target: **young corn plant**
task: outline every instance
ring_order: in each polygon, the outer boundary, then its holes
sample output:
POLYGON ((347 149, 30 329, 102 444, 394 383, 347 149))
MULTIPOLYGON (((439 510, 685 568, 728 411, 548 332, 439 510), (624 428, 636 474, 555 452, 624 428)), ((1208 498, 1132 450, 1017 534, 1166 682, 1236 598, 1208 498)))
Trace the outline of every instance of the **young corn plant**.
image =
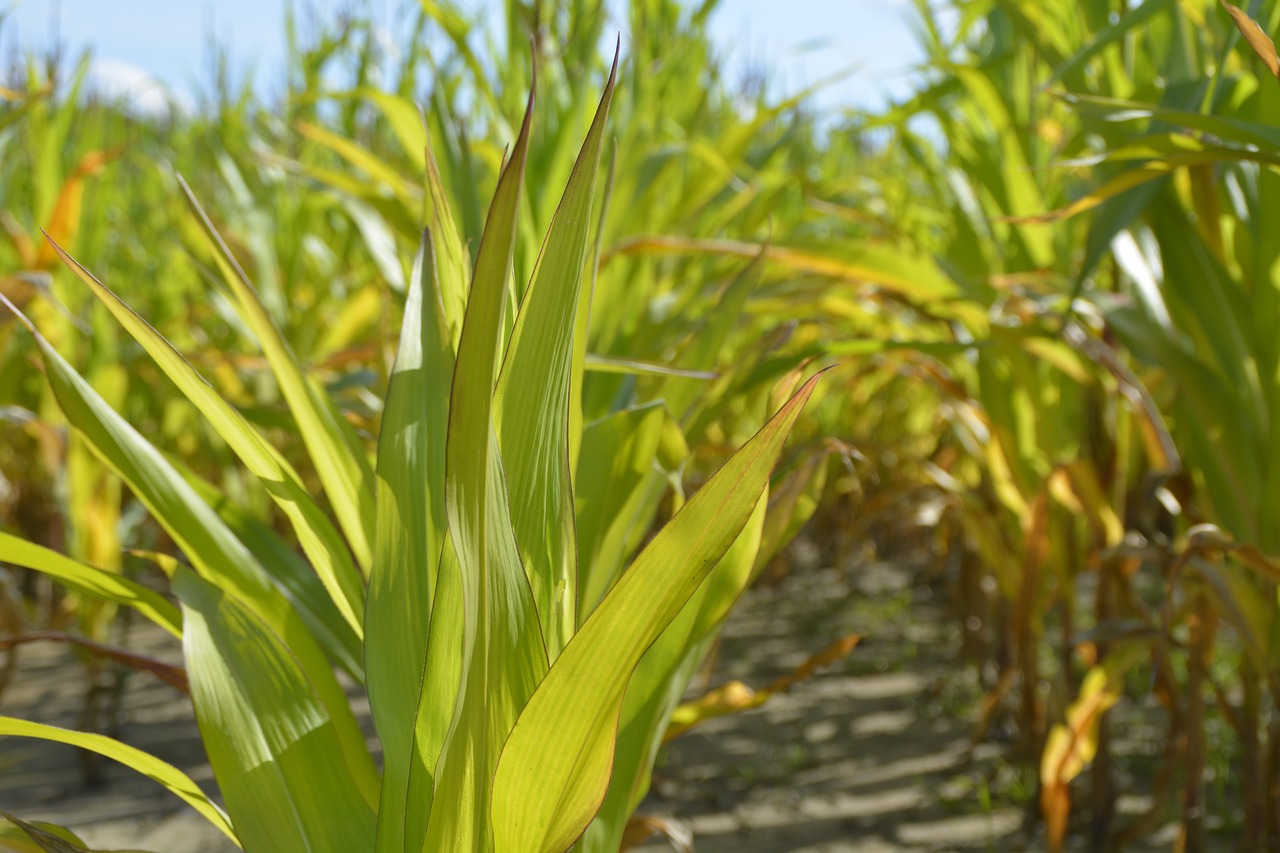
POLYGON ((655 455, 656 435, 638 450, 621 435, 593 435, 574 414, 586 353, 574 344, 580 305, 590 298, 587 253, 600 151, 614 86, 615 65, 513 319, 506 319, 534 95, 497 185, 473 265, 428 153, 429 222, 408 285, 398 354, 388 385, 375 462, 322 389, 305 373, 241 268, 188 190, 188 199, 241 322, 255 334, 291 411, 336 520, 331 521, 288 461, 149 324, 62 250, 59 255, 221 436, 288 519, 309 565, 262 546, 253 526, 219 516, 217 490, 182 469, 115 412, 11 304, 34 339, 52 391, 68 422, 168 533, 186 561, 156 554, 181 607, 131 581, 2 533, 0 559, 46 573, 78 591, 129 606, 181 640, 193 705, 226 812, 176 769, 116 740, 0 717, 0 734, 43 738, 91 749, 147 774, 187 801, 244 849, 254 851, 546 851, 615 849, 645 785, 674 704, 724 615, 751 575, 765 520, 769 475, 818 377, 807 380, 630 561, 595 577, 578 544, 616 524, 574 499, 587 488, 641 489, 627 466, 655 455), (366 690, 384 756, 380 774, 334 671, 337 664, 366 690), (584 468, 589 449, 617 441, 619 466, 584 468), (588 576, 599 595, 583 596, 588 576))

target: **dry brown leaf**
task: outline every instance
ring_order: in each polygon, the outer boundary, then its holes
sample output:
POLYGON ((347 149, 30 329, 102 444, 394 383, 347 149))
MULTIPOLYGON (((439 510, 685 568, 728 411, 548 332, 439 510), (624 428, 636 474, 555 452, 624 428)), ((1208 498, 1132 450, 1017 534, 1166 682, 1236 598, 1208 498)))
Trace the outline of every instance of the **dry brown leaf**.
POLYGON ((1242 10, 1225 2, 1225 0, 1219 0, 1228 12, 1247 43, 1263 62, 1273 76, 1280 80, 1280 56, 1271 38, 1262 30, 1261 26, 1242 10))
POLYGON ((758 692, 739 681, 731 681, 693 701, 680 705, 673 714, 663 741, 669 741, 709 719, 761 706, 774 694, 785 691, 796 683, 812 676, 816 670, 846 657, 856 646, 861 639, 860 635, 851 634, 840 638, 807 660, 790 673, 777 679, 758 692))
POLYGON ((678 853, 694 853, 693 838, 692 832, 687 826, 673 818, 667 818, 645 815, 633 815, 627 823, 619 849, 619 853, 632 849, 656 833, 665 836, 678 853))

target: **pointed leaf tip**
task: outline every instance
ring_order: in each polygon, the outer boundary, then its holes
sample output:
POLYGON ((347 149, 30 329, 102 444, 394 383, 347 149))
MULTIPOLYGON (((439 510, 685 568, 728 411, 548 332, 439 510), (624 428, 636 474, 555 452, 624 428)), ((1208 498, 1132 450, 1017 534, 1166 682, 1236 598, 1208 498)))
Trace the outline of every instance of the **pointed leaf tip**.
POLYGON ((1274 43, 1257 22, 1245 12, 1237 7, 1220 0, 1221 4, 1230 15, 1241 34, 1250 47, 1261 60, 1273 76, 1280 80, 1280 58, 1274 43))

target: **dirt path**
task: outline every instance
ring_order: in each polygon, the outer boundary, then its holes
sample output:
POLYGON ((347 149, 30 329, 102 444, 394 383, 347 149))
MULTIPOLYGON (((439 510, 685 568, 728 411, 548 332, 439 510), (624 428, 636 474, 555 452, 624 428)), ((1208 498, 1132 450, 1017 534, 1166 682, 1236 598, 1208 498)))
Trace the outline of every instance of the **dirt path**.
MULTIPOLYGON (((672 743, 642 812, 677 818, 693 829, 698 853, 788 851, 978 851, 1011 849, 1022 817, 1005 790, 1019 781, 991 749, 970 753, 967 722, 976 698, 970 674, 956 664, 954 628, 930 593, 902 570, 880 564, 852 570, 809 570, 789 575, 780 585, 752 590, 731 618, 709 682, 713 686, 735 677, 756 688, 787 672, 839 635, 858 632, 866 638, 850 657, 753 712, 711 722, 672 743), (1001 786, 994 808, 984 793, 1001 786)), ((53 820, 73 827, 92 847, 149 849, 162 853, 214 853, 234 848, 159 786, 113 763, 105 768, 106 787, 85 790, 78 754, 72 749, 13 738, 0 739, 0 807, 30 819, 53 820)), ((207 790, 213 785, 187 701, 145 673, 132 675, 124 706, 122 738, 183 768, 207 790)), ((65 648, 47 645, 24 648, 20 671, 0 706, 2 713, 63 725, 75 725, 80 701, 79 671, 65 648)), ((178 656, 170 638, 139 632, 146 651, 171 661, 178 656)), ((666 850, 663 843, 649 842, 643 850, 666 850)))
POLYGON ((735 678, 757 687, 797 665, 836 636, 856 632, 865 638, 849 658, 749 714, 717 720, 673 742, 642 811, 679 819, 693 830, 698 853, 786 851, 911 851, 1003 849, 1017 832, 1022 813, 1013 807, 984 808, 980 791, 985 778, 997 766, 989 749, 971 754, 967 719, 977 694, 965 685, 973 680, 954 661, 954 629, 926 588, 913 586, 907 572, 882 563, 843 572, 829 569, 793 573, 777 587, 752 589, 727 626, 711 684, 735 678))

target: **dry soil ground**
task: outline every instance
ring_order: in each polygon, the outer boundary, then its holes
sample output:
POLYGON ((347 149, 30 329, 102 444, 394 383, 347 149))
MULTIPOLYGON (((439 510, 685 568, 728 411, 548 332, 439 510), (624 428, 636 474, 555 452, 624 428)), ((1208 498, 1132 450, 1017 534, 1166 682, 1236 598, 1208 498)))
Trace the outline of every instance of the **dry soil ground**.
MULTIPOLYGON (((1039 838, 1023 836, 1022 805, 1030 794, 1030 781, 1000 760, 998 748, 971 749, 968 722, 976 697, 972 673, 956 661, 954 628, 933 594, 902 569, 876 563, 849 569, 810 569, 789 574, 780 584, 751 590, 731 618, 707 683, 713 686, 733 677, 758 687, 785 673, 839 635, 858 632, 866 637, 851 656, 750 713, 716 720, 672 742, 655 776, 653 791, 641 812, 678 819, 693 830, 697 853, 788 851, 969 851, 1039 849, 1039 838)), ((115 764, 105 768, 106 785, 93 791, 84 787, 79 755, 69 748, 12 738, 0 739, 0 808, 30 819, 52 820, 74 828, 92 846, 103 849, 131 848, 166 853, 214 853, 235 848, 159 786, 115 764)), ((124 702, 122 739, 178 765, 209 790, 212 780, 187 700, 145 673, 132 674, 124 702)), ((62 725, 75 725, 82 690, 76 666, 65 647, 24 646, 20 670, 0 705, 0 712, 62 725)), ((177 661, 170 638, 141 632, 136 636, 154 655, 177 661)), ((666 845, 651 840, 642 849, 656 852, 666 845)))

